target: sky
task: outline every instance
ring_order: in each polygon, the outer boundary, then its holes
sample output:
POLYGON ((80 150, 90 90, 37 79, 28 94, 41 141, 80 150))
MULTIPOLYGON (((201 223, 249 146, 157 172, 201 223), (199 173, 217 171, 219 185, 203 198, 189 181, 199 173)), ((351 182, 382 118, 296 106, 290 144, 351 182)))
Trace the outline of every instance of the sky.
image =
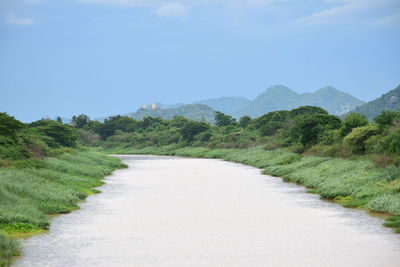
POLYGON ((400 0, 0 0, 0 112, 5 112, 27 123, 45 117, 69 117, 83 113, 95 118, 135 111, 140 105, 158 102, 167 104, 182 103, 223 96, 241 96, 252 99, 269 87, 275 85, 285 85, 300 93, 311 92, 326 86, 332 86, 365 101, 369 101, 400 85, 400 0))

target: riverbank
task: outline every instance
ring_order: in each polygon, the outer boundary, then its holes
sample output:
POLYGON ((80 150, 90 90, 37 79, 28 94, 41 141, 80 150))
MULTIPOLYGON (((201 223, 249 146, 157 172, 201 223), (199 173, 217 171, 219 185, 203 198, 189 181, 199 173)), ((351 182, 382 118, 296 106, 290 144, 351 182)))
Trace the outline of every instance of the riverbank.
POLYGON ((23 233, 42 232, 49 229, 50 225, 48 215, 66 213, 79 208, 77 203, 91 194, 100 192, 94 188, 103 185, 102 178, 110 174, 114 170, 125 166, 117 159, 98 152, 88 151, 70 151, 70 153, 64 153, 57 156, 41 159, 12 161, 0 168, 0 266, 8 266, 11 262, 11 258, 20 254, 21 250, 17 240, 13 237, 23 233))
POLYGON ((165 146, 163 147, 148 147, 141 149, 133 149, 127 148, 107 150, 108 153, 123 154, 143 154, 179 156, 206 158, 216 158, 252 166, 262 169, 264 174, 282 177, 284 181, 297 183, 309 188, 308 192, 318 194, 324 199, 332 200, 347 208, 361 208, 371 212, 383 213, 391 216, 386 219, 385 226, 395 228, 396 233, 400 233, 400 179, 396 169, 374 167, 373 163, 368 160, 359 158, 349 159, 308 156, 300 155, 283 149, 268 151, 260 147, 245 149, 213 149, 202 147, 191 147, 165 146))
POLYGON ((66 216, 58 216, 52 222, 51 230, 45 234, 36 236, 25 241, 23 255, 15 261, 13 267, 40 266, 66 266, 83 267, 92 266, 189 267, 219 266, 240 267, 288 266, 305 267, 335 266, 348 267, 360 266, 367 267, 398 267, 400 256, 400 235, 393 234, 391 230, 380 227, 381 219, 366 215, 363 211, 346 209, 327 201, 320 201, 317 195, 304 194, 304 188, 261 173, 259 169, 240 164, 214 159, 136 155, 115 155, 130 167, 116 172, 107 177, 105 185, 101 187, 102 193, 92 196, 80 205, 80 209, 66 216))

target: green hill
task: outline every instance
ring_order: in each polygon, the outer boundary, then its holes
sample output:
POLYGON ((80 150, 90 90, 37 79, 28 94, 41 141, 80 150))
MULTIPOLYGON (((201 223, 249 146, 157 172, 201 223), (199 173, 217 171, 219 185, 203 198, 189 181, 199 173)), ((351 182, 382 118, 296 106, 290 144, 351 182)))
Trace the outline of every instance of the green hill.
POLYGON ((239 110, 243 109, 251 103, 251 100, 248 99, 243 97, 221 97, 219 98, 218 98, 202 100, 194 102, 194 104, 201 104, 206 105, 214 109, 215 110, 228 114, 233 114, 239 110))
POLYGON ((297 104, 299 95, 287 87, 278 85, 269 88, 264 92, 258 96, 246 107, 235 113, 236 117, 240 117, 246 115, 253 117, 257 117, 262 115, 271 111, 282 110, 290 110, 298 106, 297 104))
POLYGON ((368 119, 373 119, 377 116, 384 110, 391 110, 400 111, 400 84, 398 87, 381 96, 381 97, 374 100, 354 109, 354 112, 360 113, 365 115, 368 119))
POLYGON ((303 100, 303 105, 310 105, 317 106, 321 107, 325 109, 330 113, 334 115, 342 115, 348 113, 356 107, 366 103, 344 92, 338 90, 332 87, 326 87, 318 90, 312 94, 306 95, 308 94, 302 94, 301 96, 303 100))
POLYGON ((189 104, 185 105, 179 106, 175 108, 161 107, 157 107, 153 110, 151 107, 138 109, 136 112, 127 114, 129 116, 135 119, 141 120, 145 117, 158 117, 166 119, 172 119, 177 116, 182 116, 198 121, 204 120, 211 123, 214 122, 214 110, 210 107, 206 105, 198 104, 189 104))
POLYGON ((301 106, 308 105, 317 106, 325 109, 330 113, 336 115, 342 115, 352 110, 358 106, 364 104, 364 102, 355 98, 348 94, 340 91, 332 87, 327 87, 320 89, 313 93, 309 93, 299 94, 285 86, 278 85, 269 88, 263 93, 258 96, 246 107, 233 114, 237 117, 248 115, 252 117, 256 117, 272 111, 281 110, 290 110, 301 106))

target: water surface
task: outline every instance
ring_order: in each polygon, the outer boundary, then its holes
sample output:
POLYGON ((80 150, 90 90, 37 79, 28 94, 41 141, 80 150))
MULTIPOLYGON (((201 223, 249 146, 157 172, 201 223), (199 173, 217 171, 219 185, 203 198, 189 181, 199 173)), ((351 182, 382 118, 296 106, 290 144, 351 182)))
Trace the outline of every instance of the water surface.
POLYGON ((292 184, 282 183, 282 179, 261 175, 259 169, 218 160, 147 156, 119 156, 130 168, 119 170, 105 180, 106 184, 100 188, 104 193, 91 196, 81 205, 81 209, 70 214, 56 217, 49 232, 24 241, 24 255, 16 261, 15 266, 150 266, 187 267, 194 266, 215 267, 290 266, 341 266, 364 267, 373 266, 400 267, 400 236, 381 226, 383 220, 369 216, 362 211, 345 209, 335 204, 319 200, 318 196, 304 193, 304 188, 292 184))

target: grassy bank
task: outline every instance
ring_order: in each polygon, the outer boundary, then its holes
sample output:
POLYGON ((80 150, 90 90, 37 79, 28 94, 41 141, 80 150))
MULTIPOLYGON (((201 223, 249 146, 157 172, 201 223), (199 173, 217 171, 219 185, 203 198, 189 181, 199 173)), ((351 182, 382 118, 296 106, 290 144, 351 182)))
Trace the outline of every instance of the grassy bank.
POLYGON ((372 212, 385 213, 393 216, 387 219, 386 226, 395 228, 396 232, 400 233, 400 168, 393 166, 385 168, 377 168, 368 160, 360 158, 348 159, 308 156, 304 156, 282 149, 267 151, 260 147, 245 149, 213 149, 201 147, 187 147, 181 148, 172 145, 161 147, 148 147, 141 149, 130 149, 126 148, 110 150, 107 152, 123 154, 144 154, 185 156, 205 158, 217 158, 248 165, 263 169, 262 173, 281 177, 286 181, 300 184, 310 188, 309 192, 320 194, 321 198, 335 201, 346 207, 355 208, 362 208, 372 212))
POLYGON ((98 152, 83 151, 79 152, 65 153, 58 156, 41 159, 33 159, 2 162, 3 166, 0 170, 0 266, 9 266, 11 258, 20 254, 20 248, 17 241, 11 236, 17 233, 38 232, 49 229, 49 219, 47 215, 65 213, 78 208, 77 203, 96 191, 95 187, 102 185, 101 179, 105 176, 110 174, 114 170, 123 166, 118 159, 110 157, 98 152))

